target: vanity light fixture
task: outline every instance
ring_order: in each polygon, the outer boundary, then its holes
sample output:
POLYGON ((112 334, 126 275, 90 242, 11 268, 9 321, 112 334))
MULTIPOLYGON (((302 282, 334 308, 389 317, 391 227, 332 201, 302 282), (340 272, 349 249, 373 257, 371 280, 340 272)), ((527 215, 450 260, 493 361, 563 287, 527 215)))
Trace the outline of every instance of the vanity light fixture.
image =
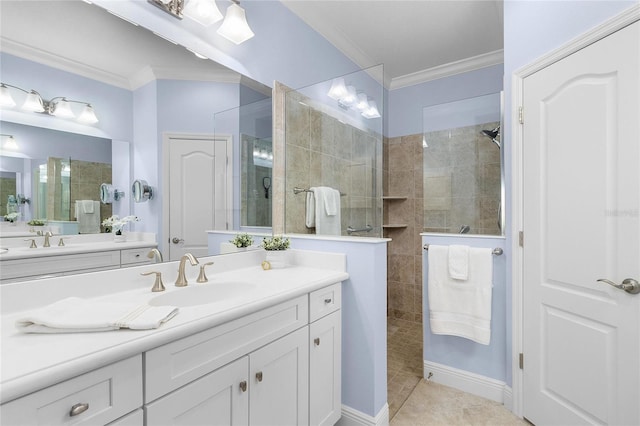
MULTIPOLYGON (((223 16, 216 4, 216 0, 148 0, 148 2, 156 6, 175 17, 181 19, 186 16, 204 26, 207 27, 221 20, 223 16)), ((231 0, 232 5, 228 7, 223 22, 217 31, 218 34, 238 45, 251 38, 255 35, 247 23, 245 11, 239 4, 239 0, 231 0)))
POLYGON ((3 140, 2 147, 4 149, 13 151, 17 151, 19 148, 17 144, 13 135, 5 134, 0 134, 3 140))
POLYGON ((333 80, 327 96, 337 101, 339 106, 343 109, 347 110, 353 108, 359 111, 363 117, 368 119, 379 118, 381 117, 375 101, 370 98, 362 91, 358 92, 354 86, 350 85, 346 85, 344 80, 341 76, 333 80))
POLYGON ((83 101, 72 100, 65 97, 55 97, 50 100, 44 100, 40 94, 34 90, 26 90, 19 87, 4 83, 0 83, 0 106, 6 108, 12 108, 17 105, 10 92, 9 88, 14 88, 26 94, 25 101, 21 107, 23 110, 31 112, 44 113, 58 117, 71 119, 77 117, 70 104, 75 103, 85 106, 76 120, 85 124, 94 124, 99 121, 91 104, 83 101))
POLYGON ((238 45, 251 38, 255 35, 249 26, 246 19, 245 10, 239 6, 239 0, 232 0, 233 4, 228 7, 225 18, 217 33, 238 45))
POLYGON ((189 0, 183 10, 184 15, 206 27, 207 27, 223 19, 223 16, 216 4, 215 0, 189 0))

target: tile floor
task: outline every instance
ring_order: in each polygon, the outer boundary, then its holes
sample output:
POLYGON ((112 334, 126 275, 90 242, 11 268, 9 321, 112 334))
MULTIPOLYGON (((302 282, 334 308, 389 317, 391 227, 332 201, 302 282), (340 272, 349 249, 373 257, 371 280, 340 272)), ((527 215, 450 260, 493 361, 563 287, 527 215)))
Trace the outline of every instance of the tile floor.
POLYGON ((388 395, 390 426, 473 425, 529 425, 523 420, 519 419, 501 404, 423 379, 422 340, 422 325, 404 320, 388 318, 388 395))

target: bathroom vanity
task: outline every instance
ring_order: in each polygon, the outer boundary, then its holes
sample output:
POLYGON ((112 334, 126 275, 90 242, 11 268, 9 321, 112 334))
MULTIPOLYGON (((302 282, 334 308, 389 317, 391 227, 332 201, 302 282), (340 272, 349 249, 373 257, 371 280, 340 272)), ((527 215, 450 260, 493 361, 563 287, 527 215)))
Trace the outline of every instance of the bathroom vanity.
POLYGON ((131 233, 131 237, 125 242, 114 242, 112 234, 76 235, 72 236, 64 235, 56 235, 49 237, 50 247, 43 247, 44 237, 33 234, 26 238, 0 238, 0 274, 0 282, 4 284, 14 282, 119 268, 129 266, 153 263, 153 258, 146 257, 150 250, 156 247, 155 234, 145 233, 131 233), (35 242, 36 247, 29 248, 31 239, 35 242), (65 246, 58 246, 61 237, 65 246))
POLYGON ((15 425, 102 424, 117 425, 212 424, 295 424, 332 425, 341 417, 341 282, 347 279, 344 255, 291 250, 293 264, 283 269, 264 270, 259 266, 265 254, 262 250, 200 259, 201 265, 210 260, 216 263, 208 270, 209 283, 196 283, 197 267, 188 269, 189 286, 177 289, 170 281, 175 278, 177 262, 11 284, 0 287, 2 308, 1 423, 15 425), (109 301, 127 300, 158 305, 173 300, 180 310, 178 315, 155 330, 122 330, 95 333, 21 334, 14 329, 15 320, 28 311, 68 296, 70 291, 77 297, 94 297, 109 301), (150 293, 152 281, 139 275, 152 270, 162 272, 167 290, 162 293, 150 293), (23 296, 45 288, 50 289, 36 301, 24 301, 23 296), (111 293, 104 289, 106 282, 113 287, 111 293), (56 286, 63 295, 50 290, 56 286))

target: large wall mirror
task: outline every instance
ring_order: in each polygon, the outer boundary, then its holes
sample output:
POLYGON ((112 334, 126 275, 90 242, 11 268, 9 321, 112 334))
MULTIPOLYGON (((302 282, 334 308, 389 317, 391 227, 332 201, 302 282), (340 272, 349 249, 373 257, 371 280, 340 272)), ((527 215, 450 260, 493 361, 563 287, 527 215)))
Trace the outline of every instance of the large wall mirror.
MULTIPOLYGON (((182 46, 176 45, 143 28, 116 17, 100 7, 86 2, 13 1, 0 4, 2 14, 0 23, 2 82, 38 91, 47 99, 57 96, 73 97, 92 103, 99 121, 92 127, 114 141, 128 141, 131 155, 130 166, 127 161, 126 182, 115 181, 122 174, 114 170, 112 182, 101 179, 94 195, 99 199, 101 183, 112 183, 114 187, 126 191, 125 199, 112 204, 112 209, 122 208, 120 215, 137 214, 142 220, 135 224, 135 230, 156 233, 161 248, 173 231, 164 230, 166 219, 161 204, 171 203, 164 194, 163 177, 163 135, 167 133, 213 135, 219 131, 232 139, 233 195, 226 194, 232 201, 234 216, 227 229, 239 229, 240 189, 240 156, 241 134, 257 136, 241 129, 242 122, 236 117, 224 128, 214 127, 214 113, 269 98, 271 89, 210 60, 199 58, 182 46), (146 179, 154 188, 154 199, 147 203, 131 203, 131 187, 134 176, 146 179), (49 31, 52 16, 56 16, 56 31, 49 31)), ((21 117, 20 124, 29 125, 29 117, 33 118, 36 127, 44 128, 40 114, 19 112, 21 117)), ((55 158, 77 159, 77 150, 68 146, 66 152, 56 152, 55 158)), ((123 162, 115 160, 113 149, 103 163, 121 166, 123 162)), ((260 125, 271 128, 270 113, 260 125)), ((209 226, 202 225, 202 234, 205 238, 209 226)), ((48 122, 65 120, 47 116, 48 122)), ((2 109, 2 118, 6 123, 8 114, 2 109)), ((69 198, 73 199, 73 183, 69 182, 71 189, 69 198)), ((268 135, 260 134, 261 139, 268 140, 268 135)), ((81 146, 92 146, 87 141, 81 146)))
POLYGON ((423 108, 423 148, 424 232, 492 235, 503 235, 504 214, 503 203, 504 196, 503 155, 501 144, 502 94, 495 93, 423 108))

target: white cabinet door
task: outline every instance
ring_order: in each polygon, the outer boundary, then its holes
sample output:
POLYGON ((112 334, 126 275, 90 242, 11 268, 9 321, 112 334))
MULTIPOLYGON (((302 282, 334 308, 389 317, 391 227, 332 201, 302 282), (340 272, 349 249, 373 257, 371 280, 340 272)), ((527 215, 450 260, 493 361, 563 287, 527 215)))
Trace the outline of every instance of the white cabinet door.
POLYGON ((310 373, 309 394, 309 403, 310 425, 333 425, 341 418, 341 313, 339 310, 320 319, 309 326, 310 345, 309 368, 310 373))
POLYGON ((309 364, 308 327, 304 327, 250 354, 250 385, 251 389, 250 410, 250 424, 263 426, 270 425, 278 426, 287 425, 304 425, 308 423, 308 404, 309 364))
POLYGON ((249 401, 247 383, 248 357, 244 357, 219 369, 157 400, 146 407, 146 426, 161 425, 188 425, 192 426, 203 425, 248 425, 248 405, 249 401))

